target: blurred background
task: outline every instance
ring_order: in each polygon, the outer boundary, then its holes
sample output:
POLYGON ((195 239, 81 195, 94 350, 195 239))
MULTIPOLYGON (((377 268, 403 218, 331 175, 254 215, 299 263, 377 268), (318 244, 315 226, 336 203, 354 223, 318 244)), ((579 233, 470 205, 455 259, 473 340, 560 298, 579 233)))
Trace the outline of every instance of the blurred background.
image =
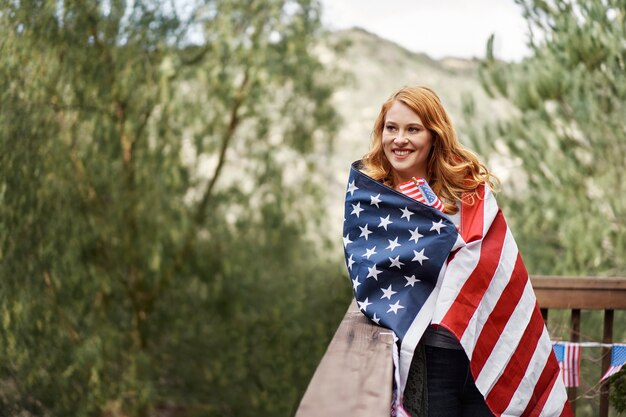
MULTIPOLYGON (((351 299, 341 244, 342 210, 349 165, 368 151, 371 127, 381 105, 393 91, 405 85, 428 85, 439 93, 465 145, 476 152, 504 182, 498 197, 531 274, 626 277, 626 4, 623 0, 553 0, 404 2, 287 0, 112 0, 95 2, 2 0, 0 8, 0 416, 174 416, 291 416, 351 299)), ((592 416, 597 409, 600 349, 585 349, 578 416, 592 416)), ((583 311, 581 341, 601 341, 602 314, 583 311)), ((612 378, 612 415, 626 409, 625 371, 612 378)), ((569 311, 550 315, 550 331, 554 340, 569 340, 569 311)), ((616 311, 614 341, 626 343, 626 313, 616 311)))

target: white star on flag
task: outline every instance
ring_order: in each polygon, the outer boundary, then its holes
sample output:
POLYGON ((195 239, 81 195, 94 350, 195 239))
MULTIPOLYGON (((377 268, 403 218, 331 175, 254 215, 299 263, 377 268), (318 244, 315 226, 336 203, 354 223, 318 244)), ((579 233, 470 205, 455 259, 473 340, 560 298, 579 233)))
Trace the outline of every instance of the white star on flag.
POLYGON ((407 218, 407 221, 410 221, 410 218, 414 213, 407 209, 409 208, 405 207, 404 209, 399 209, 401 210, 403 214, 402 213, 401 219, 403 218, 407 218))
POLYGON ((358 275, 356 278, 352 280, 353 283, 353 287, 354 291, 357 291, 358 286, 362 284, 358 281, 358 275))
POLYGON ((352 270, 352 267, 355 262, 353 259, 353 255, 351 254, 349 259, 348 260, 348 266, 349 270, 352 270))
POLYGON ((408 286, 414 287, 414 285, 415 283, 420 281, 420 280, 415 278, 415 275, 411 275, 413 276, 404 276, 405 279, 407 279, 407 284, 406 282, 405 287, 408 286))
POLYGON ((370 196, 371 201, 370 204, 371 205, 376 205, 378 209, 379 207, 379 203, 383 201, 378 197, 380 197, 380 193, 376 196, 370 196))
POLYGON ((399 255, 395 257, 397 258, 391 258, 390 256, 389 260, 391 261, 390 267, 396 267, 400 269, 402 269, 401 266, 405 264, 399 261, 399 255))
POLYGON ((372 232, 368 230, 368 226, 366 223, 365 227, 358 226, 360 227, 361 233, 359 237, 365 237, 365 240, 368 240, 368 235, 372 233, 372 232))
POLYGON ((372 304, 368 300, 368 298, 366 298, 365 301, 361 302, 362 301, 357 301, 358 304, 360 309, 364 311, 366 311, 368 306, 372 304))
POLYGON ((424 260, 428 260, 429 258, 424 255, 424 249, 422 249, 422 250, 418 252, 414 250, 413 249, 414 255, 414 259, 413 257, 412 261, 417 261, 422 265, 424 260))
POLYGON ((434 222, 433 220, 432 224, 433 224, 430 230, 431 231, 436 230, 438 234, 440 234, 440 230, 445 227, 447 226, 443 224, 443 220, 439 220, 438 222, 434 222))
MULTIPOLYGON (((392 304, 389 305, 389 310, 387 310, 387 313, 392 312, 395 314, 397 314, 398 310, 401 309, 406 308, 398 303, 400 303, 400 300, 397 300, 396 303, 392 304)), ((367 302, 367 299, 366 300, 367 302)))
POLYGON ((366 253, 362 255, 362 256, 367 258, 369 261, 370 256, 374 255, 378 252, 375 251, 376 247, 375 245, 373 248, 366 249, 366 253))
POLYGON ((353 203, 352 207, 353 209, 351 213, 352 214, 354 214, 359 218, 361 212, 365 210, 360 207, 360 202, 355 205, 353 203))
POLYGON ((349 238, 349 233, 345 235, 343 238, 344 247, 346 247, 348 244, 353 243, 349 238))
POLYGON ((372 277, 376 280, 378 281, 378 279, 377 275, 378 275, 383 272, 381 270, 377 270, 376 265, 373 266, 375 267, 368 267, 368 274, 366 278, 372 277))
POLYGON ((350 182, 347 190, 353 197, 354 191, 358 190, 358 187, 355 186, 355 181, 351 181, 353 182, 350 182))
POLYGON ((419 238, 423 237, 423 235, 419 233, 418 228, 417 226, 414 231, 410 230, 409 231, 411 235, 411 237, 409 240, 409 241, 414 240, 416 244, 417 242, 418 244, 419 238))
POLYGON ((397 247, 401 246, 402 245, 398 243, 398 237, 396 237, 393 241, 389 239, 388 238, 389 244, 386 248, 393 252, 393 250, 397 247))
POLYGON ((377 317, 375 312, 372 318, 372 321, 379 325, 380 325, 380 318, 377 317))
POLYGON ((386 231, 388 225, 393 223, 394 222, 390 221, 390 215, 389 215, 385 218, 380 217, 381 222, 380 223, 378 226, 379 227, 383 227, 386 231))
POLYGON ((392 290, 392 285, 388 285, 390 286, 386 289, 381 288, 382 293, 383 291, 383 296, 381 296, 381 299, 386 298, 390 300, 392 295, 397 293, 397 292, 392 290))

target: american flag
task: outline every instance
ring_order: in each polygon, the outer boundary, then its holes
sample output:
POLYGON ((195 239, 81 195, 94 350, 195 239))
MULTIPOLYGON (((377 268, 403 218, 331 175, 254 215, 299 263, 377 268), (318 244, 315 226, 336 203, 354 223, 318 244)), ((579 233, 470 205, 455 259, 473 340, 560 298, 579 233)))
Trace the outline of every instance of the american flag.
POLYGON ((578 387, 580 383, 580 343, 558 342, 552 345, 563 377, 564 383, 566 387, 578 387))
POLYGON ((420 202, 434 207, 440 211, 443 211, 444 206, 440 199, 433 192, 423 178, 413 178, 412 180, 399 184, 398 187, 402 193, 420 202))
POLYGON ((489 190, 482 187, 473 205, 462 204, 460 233, 448 217, 433 207, 421 203, 372 179, 360 171, 358 161, 352 165, 347 187, 343 236, 347 267, 359 308, 372 321, 393 331, 397 337, 398 357, 397 365, 399 401, 401 400, 414 350, 429 323, 442 325, 457 336, 470 359, 470 366, 477 385, 495 416, 572 416, 564 386, 559 374, 559 368, 528 277, 508 227, 489 190))
POLYGON ((600 380, 602 381, 606 379, 620 371, 626 362, 626 345, 614 344, 611 349, 611 361, 610 366, 607 371, 600 380))

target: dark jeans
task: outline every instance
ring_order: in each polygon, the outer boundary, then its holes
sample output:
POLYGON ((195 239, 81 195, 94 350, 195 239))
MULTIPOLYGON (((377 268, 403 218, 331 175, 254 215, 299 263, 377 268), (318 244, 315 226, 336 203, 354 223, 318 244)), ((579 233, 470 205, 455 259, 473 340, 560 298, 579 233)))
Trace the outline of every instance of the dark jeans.
POLYGON ((431 346, 425 346, 426 353, 428 404, 428 417, 489 417, 494 416, 488 408, 482 395, 476 387, 470 371, 468 358, 463 350, 448 349, 431 346))

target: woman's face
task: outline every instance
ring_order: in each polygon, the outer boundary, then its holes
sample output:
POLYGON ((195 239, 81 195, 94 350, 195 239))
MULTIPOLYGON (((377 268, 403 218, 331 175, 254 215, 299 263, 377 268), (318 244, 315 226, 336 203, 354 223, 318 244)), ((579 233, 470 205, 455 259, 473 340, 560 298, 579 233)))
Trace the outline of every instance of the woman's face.
POLYGON ((415 112, 402 102, 395 101, 386 113, 382 135, 382 141, 384 153, 391 165, 396 185, 408 181, 413 177, 420 178, 426 178, 427 170, 427 162, 433 141, 432 133, 424 127, 420 118, 415 112))

